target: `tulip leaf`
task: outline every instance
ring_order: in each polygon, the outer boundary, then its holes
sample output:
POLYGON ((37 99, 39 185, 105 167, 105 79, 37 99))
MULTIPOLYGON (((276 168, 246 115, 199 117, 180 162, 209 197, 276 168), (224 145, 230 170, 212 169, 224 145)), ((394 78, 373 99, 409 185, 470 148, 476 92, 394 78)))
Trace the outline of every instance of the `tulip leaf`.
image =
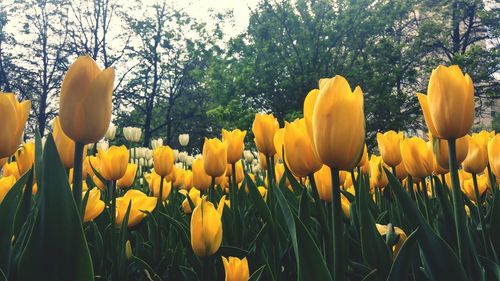
POLYGON ((494 250, 497 254, 498 255, 500 255, 500 239, 497 238, 500 237, 500 193, 498 189, 494 189, 493 193, 493 200, 491 209, 490 220, 490 234, 491 240, 494 250))
POLYGON ((262 266, 253 272, 253 273, 248 280, 249 281, 259 281, 263 271, 264 271, 264 270, 266 266, 267 265, 264 265, 262 266))
POLYGON ((408 237, 400 249, 393 263, 388 276, 387 281, 391 281, 408 280, 408 276, 414 257, 418 255, 418 246, 415 233, 418 229, 411 233, 408 237))
POLYGON ((0 205, 0 265, 0 269, 4 269, 7 274, 9 274, 9 265, 10 253, 12 245, 12 241, 14 224, 16 212, 17 207, 21 197, 21 190, 26 184, 28 180, 32 174, 32 170, 30 170, 19 179, 11 188, 7 193, 4 198, 0 205))
POLYGON ((48 135, 43 154, 44 167, 41 176, 41 185, 39 189, 39 204, 32 232, 19 262, 18 280, 40 280, 41 276, 47 280, 75 280, 79 281, 94 280, 92 262, 81 224, 81 220, 72 195, 64 168, 58 155, 52 135, 48 135))
POLYGON ((190 229, 187 229, 177 220, 166 214, 162 212, 159 212, 159 214, 163 216, 174 228, 183 241, 189 244, 190 243, 189 234, 188 236, 189 230, 190 229))
POLYGON ((408 193, 404 191, 399 181, 385 168, 390 184, 389 185, 392 189, 401 206, 413 229, 420 228, 415 234, 419 244, 423 261, 427 266, 426 271, 430 274, 429 278, 436 280, 468 280, 463 268, 455 254, 448 244, 444 241, 433 231, 428 223, 424 218, 413 202, 408 193))
POLYGON ((249 252, 243 249, 237 247, 231 246, 221 246, 218 251, 220 256, 231 256, 241 258, 243 258, 249 255, 249 252))
POLYGON ((270 226, 270 230, 275 233, 275 228, 272 216, 268 206, 267 205, 257 189, 257 188, 247 173, 245 173, 245 176, 250 197, 255 205, 257 210, 260 214, 266 223, 267 222, 270 226))

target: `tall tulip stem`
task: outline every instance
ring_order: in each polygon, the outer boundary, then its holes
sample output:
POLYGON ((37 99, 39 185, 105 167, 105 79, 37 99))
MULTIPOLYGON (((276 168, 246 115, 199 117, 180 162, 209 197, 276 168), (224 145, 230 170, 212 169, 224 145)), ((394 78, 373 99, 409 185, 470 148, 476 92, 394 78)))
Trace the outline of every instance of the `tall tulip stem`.
POLYGON ((230 200, 231 204, 237 212, 238 212, 238 204, 237 199, 238 187, 236 177, 236 163, 231 163, 232 171, 232 176, 230 177, 232 181, 232 186, 230 190, 230 200))
POLYGON ((80 142, 75 142, 74 158, 73 181, 73 196, 78 210, 80 213, 82 206, 82 172, 83 158, 83 154, 84 144, 80 142))
POLYGON ((159 198, 157 202, 158 202, 158 208, 159 206, 158 210, 163 210, 161 209, 160 209, 163 204, 163 190, 164 180, 164 176, 161 176, 160 179, 159 194, 159 198))
POLYGON ((110 248, 112 255, 112 275, 115 279, 116 278, 118 273, 117 270, 118 266, 117 261, 116 255, 117 257, 116 248, 116 180, 113 180, 111 186, 110 184, 111 189, 111 193, 110 191, 111 197, 110 213, 111 225, 111 231, 110 248))
POLYGON ((489 252, 487 247, 487 243, 485 227, 486 227, 484 220, 484 216, 482 208, 482 203, 477 181, 477 175, 474 173, 472 173, 473 184, 474 186, 474 191, 476 200, 476 204, 478 212, 480 222, 481 226, 481 230, 483 247, 486 253, 487 258, 489 256, 489 252))
POLYGON ((334 276, 333 280, 338 281, 344 280, 344 272, 345 268, 343 260, 342 245, 342 239, 343 231, 342 218, 341 199, 339 177, 340 172, 338 168, 333 167, 331 168, 332 184, 332 210, 333 232, 333 272, 334 276))
POLYGON ((451 177, 452 185, 452 192, 454 211, 454 218, 455 220, 458 249, 458 255, 464 266, 466 265, 465 260, 467 259, 466 248, 466 239, 465 234, 467 230, 465 223, 466 223, 465 214, 464 204, 460 184, 458 173, 458 167, 456 155, 456 139, 448 139, 449 165, 449 169, 451 177))

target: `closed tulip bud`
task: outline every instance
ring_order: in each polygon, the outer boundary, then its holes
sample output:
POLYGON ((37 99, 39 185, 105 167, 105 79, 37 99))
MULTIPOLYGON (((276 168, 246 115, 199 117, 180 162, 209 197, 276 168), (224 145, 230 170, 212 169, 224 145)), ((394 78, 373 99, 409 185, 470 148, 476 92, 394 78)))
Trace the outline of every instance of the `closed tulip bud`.
POLYGON ((137 165, 135 164, 130 163, 128 164, 127 165, 126 171, 124 175, 124 176, 117 181, 117 186, 120 188, 128 188, 132 186, 135 180, 137 169, 137 165))
POLYGON ((407 171, 412 177, 421 179, 426 177, 432 174, 434 161, 433 154, 431 150, 423 139, 416 137, 410 137, 412 138, 404 139, 401 143, 401 148, 402 161, 407 171))
POLYGON ((246 131, 242 131, 238 129, 232 131, 228 131, 224 129, 222 131, 222 140, 227 143, 227 163, 235 163, 241 159, 243 154, 244 148, 244 139, 246 135, 246 131))
POLYGON ((184 178, 186 173, 185 173, 186 171, 181 168, 176 168, 174 172, 175 174, 175 179, 173 182, 173 187, 177 188, 177 189, 181 188, 184 184, 184 178))
POLYGON ((106 132, 104 137, 108 140, 114 140, 116 136, 116 132, 117 128, 114 124, 111 123, 108 128, 106 132))
POLYGON ((229 257, 228 259, 222 256, 222 259, 225 271, 225 281, 245 281, 249 280, 249 268, 248 263, 246 257, 242 259, 235 257, 229 257))
POLYGON ((147 216, 145 212, 152 212, 155 208, 157 204, 157 198, 148 196, 142 192, 134 189, 130 189, 123 196, 116 199, 116 224, 121 225, 125 216, 129 203, 131 204, 129 216, 128 221, 128 227, 132 227, 138 224, 147 216))
POLYGON ((175 160, 175 156, 172 149, 168 146, 160 146, 153 151, 153 161, 155 172, 161 176, 165 177, 173 171, 173 168, 175 160))
POLYGON ((224 195, 219 203, 217 210, 211 202, 206 201, 205 196, 199 205, 194 210, 191 217, 190 227, 191 233, 191 242, 194 253, 200 257, 204 257, 212 255, 218 251, 222 241, 222 232, 223 232, 221 219, 224 205, 225 196, 224 195))
POLYGON ((61 89, 59 113, 61 126, 66 135, 75 141, 86 144, 96 142, 104 136, 109 126, 111 120, 112 104, 112 94, 114 85, 115 73, 111 67, 101 71, 94 60, 88 56, 80 56, 69 68, 64 78, 61 89))
MULTIPOLYGON (((314 177, 320 198, 324 201, 331 202, 332 200, 332 186, 331 169, 327 165, 323 165, 318 171, 314 173, 314 177)), ((346 183, 346 178, 347 173, 345 171, 341 171, 339 175, 339 181, 342 185, 345 181, 346 183)), ((350 177, 347 178, 350 182, 350 177)))
MULTIPOLYGON (((59 117, 56 117, 53 122, 52 127, 53 125, 53 135, 54 141, 56 145, 57 150, 63 164, 66 169, 73 168, 74 164, 74 160, 75 142, 64 133, 62 129, 60 124, 59 117)), ((86 153, 86 149, 84 146, 83 153, 84 157, 86 153)))
POLYGON ((123 130, 123 134, 126 140, 130 142, 134 142, 135 143, 140 141, 142 133, 141 129, 136 127, 124 127, 123 130))
MULTIPOLYGON (((469 199, 477 203, 473 181, 473 179, 467 179, 463 181, 463 187, 462 189, 469 199)), ((488 188, 488 184, 489 180, 485 177, 477 177, 477 181, 479 194, 481 196, 486 192, 488 188)))
POLYGON ((14 95, 10 93, 4 93, 0 92, 0 158, 8 157, 15 153, 21 141, 21 138, 24 130, 25 124, 29 116, 29 112, 31 107, 31 101, 24 101, 19 103, 14 95))
POLYGON ((192 174, 193 172, 192 182, 193 186, 200 190, 206 190, 210 187, 211 183, 211 176, 209 176, 205 171, 204 166, 204 160, 203 158, 199 158, 195 160, 194 159, 192 166, 192 174))
POLYGON ((196 207, 201 203, 201 193, 198 189, 194 188, 190 188, 189 192, 185 190, 178 191, 186 197, 182 203, 182 206, 184 213, 188 214, 192 213, 192 209, 187 197, 189 197, 195 208, 196 207))
POLYGON ((160 138, 156 139, 151 140, 151 146, 153 150, 161 146, 163 146, 163 140, 160 138))
POLYGON ((492 171, 496 178, 500 178, 500 134, 496 134, 494 137, 489 140, 488 145, 488 153, 489 163, 492 171))
POLYGON ((20 178, 19 170, 17 162, 11 162, 3 165, 3 175, 4 177, 13 176, 17 179, 16 180, 20 178))
POLYGON ((179 141, 180 145, 184 147, 188 145, 189 141, 189 134, 180 134, 179 137, 179 141))
POLYGON ((425 121, 430 132, 438 138, 447 139, 456 139, 465 136, 469 131, 473 123, 475 107, 474 102, 474 88, 472 80, 468 74, 463 74, 460 68, 456 64, 449 67, 440 65, 432 71, 428 86, 427 95, 421 94, 417 94, 424 116, 425 121))
POLYGON ((124 176, 127 169, 128 164, 129 160, 129 152, 123 144, 122 146, 112 146, 106 151, 99 150, 98 155, 100 166, 99 171, 103 177, 107 180, 118 180, 124 176))
POLYGON ((17 181, 15 177, 13 176, 2 176, 4 177, 0 178, 0 204, 1 204, 4 198, 9 191, 16 182, 17 181))
POLYGON ((362 156, 365 138, 365 123, 363 99, 363 94, 359 86, 352 92, 349 84, 346 79, 341 76, 335 76, 321 89, 315 104, 313 116, 313 130, 314 144, 319 157, 324 164, 342 170, 350 170, 357 165, 362 156))
POLYGON ((317 158, 315 153, 313 150, 313 144, 307 134, 305 119, 298 119, 293 122, 285 124, 284 138, 285 152, 285 157, 288 167, 292 172, 295 175, 299 177, 305 177, 319 170, 322 165, 319 158, 317 158))
MULTIPOLYGON (((236 179, 236 182, 239 183, 243 181, 244 177, 243 165, 241 161, 237 161, 235 165, 236 171, 235 175, 236 179)), ((227 166, 226 175, 228 177, 233 176, 232 167, 233 166, 228 164, 227 166)))
POLYGON ((481 143, 483 141, 479 139, 479 135, 476 134, 469 138, 468 147, 468 151, 467 156, 463 162, 462 161, 462 166, 465 171, 469 173, 479 174, 483 172, 487 166, 488 160, 487 151, 481 143))
POLYGON ((277 155, 279 160, 283 161, 284 141, 284 128, 279 128, 275 133, 273 139, 273 143, 276 151, 276 155, 277 155))
POLYGON ((384 168, 384 164, 381 156, 372 155, 370 159, 370 168, 371 166, 370 173, 370 179, 375 187, 380 188, 387 186, 389 182, 386 174, 384 168))
MULTIPOLYGON (((84 215, 84 222, 88 222, 95 219, 97 217, 103 212, 105 205, 105 204, 100 198, 101 195, 99 189, 95 188, 87 192, 89 192, 89 193, 84 215)), ((85 193, 84 191, 81 198, 85 198, 86 191, 85 193)))
POLYGON ((262 114, 256 113, 252 128, 253 133, 255 137, 254 141, 259 152, 269 156, 276 154, 276 150, 273 141, 274 135, 279 128, 279 124, 277 120, 273 114, 262 114))
POLYGON ((180 162, 184 163, 184 161, 185 163, 188 156, 187 152, 183 151, 184 152, 180 152, 178 157, 180 162))
MULTIPOLYGON (((313 114, 316 101, 320 91, 317 89, 312 89, 307 95, 304 101, 303 110, 304 119, 307 131, 307 133, 312 143, 313 141, 313 114)), ((315 148, 313 144, 313 146, 313 151, 315 148)))
POLYGON ((225 173, 226 169, 227 161, 227 143, 221 141, 217 138, 210 139, 206 138, 203 147, 203 162, 205 171, 209 176, 213 177, 217 177, 221 176, 225 173))
MULTIPOLYGON (((155 173, 151 173, 148 178, 147 176, 146 178, 147 182, 148 182, 150 191, 152 192, 154 197, 160 197, 160 192, 161 176, 155 173)), ((163 182, 162 191, 161 201, 165 201, 168 197, 171 191, 171 189, 172 183, 165 178, 163 178, 163 182)))
MULTIPOLYGON (((436 158, 437 163, 443 168, 448 168, 449 164, 448 145, 448 141, 444 139, 439 139, 432 137, 433 152, 436 158)), ((456 157, 458 166, 464 161, 467 155, 468 151, 468 145, 470 136, 466 135, 466 136, 456 139, 456 157)))
POLYGON ((267 197, 267 189, 263 186, 258 186, 258 190, 262 198, 266 199, 267 197))
POLYGON ((34 161, 35 147, 34 143, 27 143, 23 145, 17 150, 17 151, 15 155, 19 171, 19 174, 22 175, 32 168, 34 161))
POLYGON ((403 132, 396 133, 395 131, 389 131, 383 134, 377 132, 377 141, 379 150, 383 160, 389 167, 396 167, 402 161, 400 149, 400 144, 403 139, 403 132))
POLYGON ((186 170, 184 173, 184 180, 183 185, 184 189, 189 190, 193 187, 193 172, 190 170, 186 170))
POLYGON ((125 246, 125 255, 127 259, 128 260, 129 260, 133 257, 133 253, 131 245, 130 240, 127 240, 125 246))

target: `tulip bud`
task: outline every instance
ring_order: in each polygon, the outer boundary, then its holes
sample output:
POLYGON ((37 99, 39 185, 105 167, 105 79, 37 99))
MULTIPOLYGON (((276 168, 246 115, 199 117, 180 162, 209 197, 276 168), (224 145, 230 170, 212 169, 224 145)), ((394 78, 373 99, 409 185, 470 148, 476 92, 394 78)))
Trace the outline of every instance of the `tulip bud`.
POLYGON ((163 146, 163 140, 160 138, 156 139, 157 140, 153 139, 151 142, 151 146, 153 150, 161 146, 163 146))
POLYGON ((111 123, 108 128, 104 137, 109 141, 110 141, 115 139, 117 127, 115 125, 111 123))
POLYGON ((19 103, 13 94, 0 92, 0 158, 8 157, 15 153, 21 141, 21 137, 23 133, 26 122, 28 118, 31 105, 31 101, 24 101, 19 103))
MULTIPOLYGON (((473 179, 468 179, 463 181, 463 187, 462 189, 469 199, 473 201, 477 204, 477 203, 473 181, 473 179)), ((489 180, 485 177, 477 177, 477 181, 479 194, 481 196, 486 192, 488 188, 488 184, 489 180)))
POLYGON ((241 259, 234 257, 229 257, 228 259, 222 256, 222 259, 225 271, 225 281, 245 281, 249 280, 249 268, 248 263, 246 257, 241 259))
POLYGON ((321 89, 316 101, 313 114, 313 132, 314 144, 319 157, 324 164, 343 170, 350 170, 356 166, 362 156, 365 138, 365 123, 363 99, 363 94, 359 86, 352 92, 349 84, 346 79, 341 76, 335 76, 321 89))
POLYGON ((231 132, 224 129, 222 131, 222 140, 227 143, 227 163, 235 163, 241 159, 243 154, 244 146, 244 139, 246 135, 246 131, 242 131, 238 129, 233 130, 231 132))
POLYGON ((128 164, 129 160, 129 153, 126 147, 122 145, 121 147, 115 146, 111 146, 107 151, 99 150, 98 155, 100 166, 99 171, 103 177, 107 180, 117 180, 123 177, 127 169, 128 164))
MULTIPOLYGON (((102 213, 105 207, 105 203, 101 200, 100 199, 100 194, 101 196, 99 189, 93 188, 95 189, 90 190, 87 202, 85 209, 84 218, 84 222, 88 222, 95 219, 97 217, 102 213)), ((85 198, 85 193, 87 192, 83 192, 82 197, 83 198, 85 198)))
POLYGON ((192 210, 188 200, 187 197, 191 200, 195 208, 196 207, 201 203, 201 193, 198 189, 194 188, 191 188, 188 193, 186 190, 180 190, 179 192, 186 196, 186 199, 182 202, 182 206, 184 213, 188 214, 192 213, 192 210))
POLYGON ((127 240, 125 246, 125 255, 127 260, 129 260, 133 257, 133 253, 131 245, 130 240, 127 240))
POLYGON ((172 172, 174 164, 175 158, 174 154, 172 150, 169 146, 160 146, 153 151, 153 161, 155 172, 159 175, 165 177, 172 172))
POLYGON ((293 174, 299 177, 305 177, 319 170, 322 165, 319 159, 313 149, 313 145, 307 133, 305 121, 304 119, 297 119, 293 122, 285 124, 284 135, 285 157, 288 168, 292 171, 293 174))
POLYGON ((17 151, 15 155, 19 171, 19 174, 22 175, 32 168, 34 161, 35 147, 34 143, 27 143, 23 145, 17 150, 17 151))
MULTIPOLYGON (((239 161, 235 163, 236 174, 235 172, 236 182, 238 183, 242 182, 244 178, 244 174, 242 161, 239 161)), ((232 165, 230 164, 227 165, 226 176, 228 177, 233 176, 232 165)))
POLYGON ((142 192, 134 189, 131 189, 126 192, 124 196, 116 199, 116 224, 118 225, 122 224, 124 218, 128 207, 130 202, 131 206, 128 221, 128 227, 134 226, 138 224, 147 216, 146 213, 154 210, 157 204, 157 198, 148 196, 142 192))
POLYGON ((492 171, 496 178, 500 178, 500 134, 496 134, 488 143, 488 153, 489 163, 492 171))
POLYGON ((373 185, 378 188, 382 188, 388 185, 389 182, 386 174, 384 168, 384 164, 381 156, 372 155, 370 159, 370 181, 371 179, 373 185))
MULTIPOLYGON (((160 197, 161 176, 155 173, 153 173, 146 179, 148 182, 150 190, 153 194, 154 197, 160 197)), ((167 178, 163 178, 163 182, 162 191, 161 201, 165 201, 168 197, 171 191, 171 187, 172 185, 170 181, 169 182, 167 178)))
POLYGON ((107 130, 111 120, 112 102, 112 94, 114 83, 115 73, 111 67, 101 71, 93 59, 88 56, 80 56, 69 68, 64 78, 61 89, 59 113, 61 126, 66 135, 76 142, 80 142, 85 144, 96 142, 104 136, 107 130))
POLYGON ((402 161, 407 171, 412 177, 420 179, 424 178, 432 174, 434 161, 432 152, 423 139, 416 137, 405 139, 401 142, 401 148, 402 161))
POLYGON ((189 134, 180 134, 179 137, 179 141, 180 145, 184 147, 188 145, 189 141, 189 134))
POLYGON ((425 121, 430 132, 438 138, 447 139, 457 139, 466 135, 469 131, 473 123, 475 107, 474 102, 474 88, 472 80, 468 74, 463 74, 460 68, 456 64, 449 67, 440 65, 433 70, 429 81, 427 95, 421 94, 417 94, 424 116, 425 121))
POLYGON ((4 177, 0 178, 0 204, 1 204, 4 198, 9 191, 16 182, 16 178, 13 176, 2 176, 4 177))
MULTIPOLYGON (((448 142, 448 141, 444 139, 439 139, 435 138, 431 135, 433 150, 437 163, 443 168, 445 169, 449 167, 448 142)), ((466 135, 466 136, 456 139, 456 157, 458 166, 463 162, 467 155, 468 151, 468 145, 470 136, 466 135)))
POLYGON ((395 131, 389 131, 383 134, 377 132, 377 141, 379 150, 383 160, 389 167, 396 167, 402 161, 400 149, 400 144, 403 139, 403 132, 396 133, 395 131))
POLYGON ((190 227, 191 233, 191 242, 193 250, 197 256, 202 257, 213 255, 219 248, 222 241, 222 223, 221 218, 224 205, 225 196, 223 196, 216 210, 214 206, 211 202, 207 202, 205 196, 201 202, 194 210, 191 217, 190 227))
POLYGON ((273 142, 277 156, 278 156, 278 160, 283 161, 284 141, 284 133, 285 129, 283 128, 279 128, 275 133, 273 138, 273 142))
POLYGON ((479 174, 483 172, 486 168, 488 163, 488 158, 487 151, 481 143, 483 141, 479 139, 479 135, 473 134, 469 139, 467 156, 463 162, 462 161, 462 166, 465 171, 470 173, 479 174))
POLYGON ((227 143, 223 142, 216 138, 209 139, 205 138, 203 149, 204 168, 206 173, 210 176, 214 177, 218 177, 224 174, 226 170, 227 160, 227 143))
POLYGON ((211 183, 211 176, 210 176, 205 172, 204 165, 204 160, 203 158, 199 158, 195 160, 194 160, 192 164, 193 182, 193 186, 200 190, 206 190, 210 187, 211 183))
POLYGON ((276 151, 273 140, 275 132, 279 130, 279 125, 277 120, 273 114, 262 114, 256 113, 252 128, 255 137, 254 141, 259 152, 269 156, 276 154, 276 151))
POLYGON ((130 142, 134 142, 135 143, 140 141, 142 133, 141 129, 136 127, 126 127, 124 128, 123 129, 123 134, 126 140, 130 142))
POLYGON ((137 165, 130 163, 128 164, 127 165, 126 171, 124 175, 124 176, 117 181, 117 186, 120 188, 127 188, 132 186, 135 180, 137 169, 137 165))

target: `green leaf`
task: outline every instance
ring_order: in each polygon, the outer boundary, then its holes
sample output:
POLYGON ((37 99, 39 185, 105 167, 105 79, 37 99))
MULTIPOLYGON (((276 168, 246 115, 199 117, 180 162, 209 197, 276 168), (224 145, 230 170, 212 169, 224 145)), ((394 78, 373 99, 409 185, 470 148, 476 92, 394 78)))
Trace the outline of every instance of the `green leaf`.
POLYGON ((392 281, 407 280, 410 268, 413 261, 414 257, 418 255, 418 246, 415 233, 418 229, 411 233, 408 237, 400 249, 393 263, 388 276, 387 281, 392 281))
POLYGON ((81 220, 72 195, 64 168, 58 155, 52 135, 48 135, 43 156, 44 169, 41 177, 41 186, 39 186, 39 208, 35 220, 34 226, 27 245, 20 259, 19 265, 18 280, 38 280, 42 277, 46 280, 74 280, 79 281, 94 280, 92 262, 81 224, 81 220))
POLYGON ((500 255, 500 239, 496 238, 500 236, 500 193, 498 189, 494 189, 493 201, 492 204, 490 218, 490 233, 489 237, 492 237, 491 242, 495 251, 497 255, 500 255))
POLYGON ((256 270, 254 272, 250 277, 248 281, 259 281, 263 271, 264 271, 264 270, 266 266, 267 265, 264 265, 262 266, 256 270))

